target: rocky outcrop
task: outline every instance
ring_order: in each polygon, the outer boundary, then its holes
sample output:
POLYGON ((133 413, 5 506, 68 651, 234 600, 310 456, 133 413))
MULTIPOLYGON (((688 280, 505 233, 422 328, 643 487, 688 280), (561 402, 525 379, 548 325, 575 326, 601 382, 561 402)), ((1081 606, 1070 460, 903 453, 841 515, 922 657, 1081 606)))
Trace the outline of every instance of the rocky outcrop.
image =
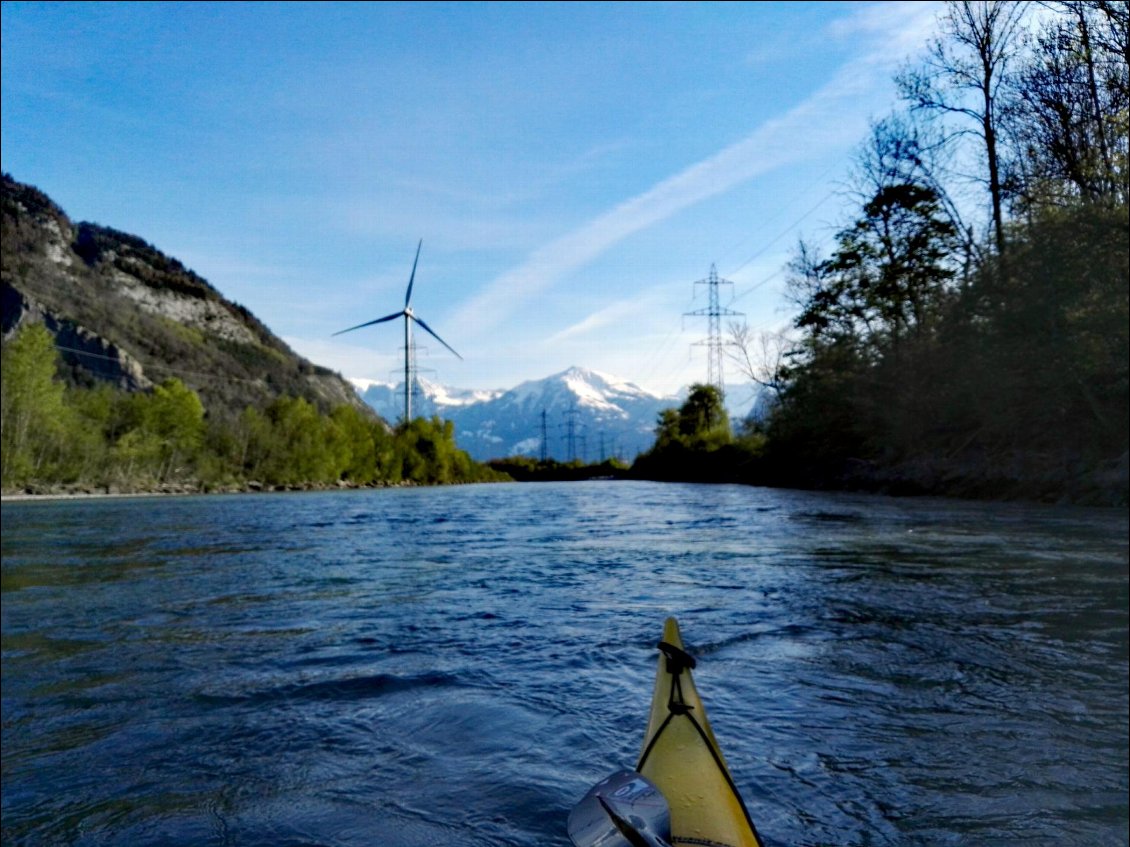
POLYGON ((0 301, 2 312, 3 337, 7 339, 21 327, 27 324, 42 323, 54 336, 61 357, 68 366, 88 374, 96 380, 109 383, 123 390, 136 391, 149 389, 154 384, 146 376, 140 363, 127 352, 111 342, 88 329, 53 313, 6 282, 0 287, 0 301))
POLYGON ((237 414, 248 405, 261 406, 282 395, 302 397, 325 411, 344 403, 373 414, 343 377, 301 358, 244 307, 225 298, 203 278, 137 236, 92 223, 73 223, 45 193, 2 175, 2 239, 3 325, 5 334, 28 322, 42 322, 54 335, 71 379, 79 385, 105 381, 127 390, 143 390, 167 378, 176 377, 195 390, 211 413, 237 414))

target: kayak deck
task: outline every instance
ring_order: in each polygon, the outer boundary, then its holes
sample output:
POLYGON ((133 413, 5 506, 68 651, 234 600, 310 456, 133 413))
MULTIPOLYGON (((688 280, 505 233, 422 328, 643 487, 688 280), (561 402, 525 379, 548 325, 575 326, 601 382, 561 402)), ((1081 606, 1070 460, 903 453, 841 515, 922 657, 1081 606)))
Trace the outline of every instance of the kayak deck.
POLYGON ((695 660, 686 654, 677 621, 668 617, 665 625, 648 725, 640 758, 636 770, 649 779, 660 789, 670 805, 672 844, 679 847, 761 847, 761 842, 729 772, 691 675, 695 660))

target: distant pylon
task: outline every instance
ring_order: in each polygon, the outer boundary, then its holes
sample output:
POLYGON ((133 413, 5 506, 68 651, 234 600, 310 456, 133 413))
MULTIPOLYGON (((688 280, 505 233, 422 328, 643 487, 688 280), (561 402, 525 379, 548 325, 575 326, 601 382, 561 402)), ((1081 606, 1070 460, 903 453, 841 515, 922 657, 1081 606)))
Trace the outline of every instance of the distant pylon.
MULTIPOLYGON (((416 341, 409 328, 405 333, 407 346, 405 348, 405 364, 403 370, 404 382, 404 420, 409 422, 412 418, 412 411, 414 407, 419 408, 422 393, 418 378, 416 341)), ((390 372, 391 377, 396 372, 390 372)))
POLYGON ((548 459, 548 448, 547 425, 546 420, 547 414, 544 408, 541 413, 541 431, 540 454, 540 461, 544 464, 548 459))
POLYGON ((708 337, 692 346, 707 346, 708 370, 707 383, 714 386, 720 394, 724 394, 723 361, 722 349, 725 345, 722 339, 720 317, 725 316, 738 316, 744 314, 721 307, 719 302, 718 285, 733 285, 732 281, 719 278, 714 264, 712 264, 707 278, 696 281, 694 285, 708 285, 708 304, 706 308, 684 313, 687 316, 706 316, 708 320, 708 337))
POLYGON ((567 461, 572 462, 576 460, 576 442, 577 438, 576 427, 576 417, 577 411, 574 405, 570 404, 569 408, 565 411, 566 421, 564 426, 566 431, 566 449, 567 461))
POLYGON ((406 420, 411 420, 413 408, 418 411, 422 404, 422 388, 419 382, 419 370, 417 362, 417 344, 414 334, 410 338, 407 359, 409 363, 408 371, 410 382, 409 400, 406 406, 406 420))

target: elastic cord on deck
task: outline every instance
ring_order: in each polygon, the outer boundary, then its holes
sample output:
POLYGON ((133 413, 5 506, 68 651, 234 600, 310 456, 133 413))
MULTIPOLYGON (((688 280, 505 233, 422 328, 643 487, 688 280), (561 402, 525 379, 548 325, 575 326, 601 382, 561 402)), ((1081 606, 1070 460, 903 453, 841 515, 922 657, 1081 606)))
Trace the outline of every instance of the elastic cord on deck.
POLYGON ((693 656, 672 644, 661 640, 656 646, 667 658, 667 671, 677 676, 685 669, 694 669, 697 665, 697 661, 693 656))
POLYGON ((702 726, 692 713, 694 708, 686 703, 682 691, 682 677, 683 671, 694 669, 697 664, 696 659, 685 651, 665 641, 659 641, 657 647, 667 659, 667 670, 673 677, 667 706, 668 714, 641 755, 636 767, 636 771, 641 771, 652 750, 667 727, 675 716, 686 716, 704 743, 741 810, 758 844, 763 843, 743 800, 727 768, 714 744, 702 726))

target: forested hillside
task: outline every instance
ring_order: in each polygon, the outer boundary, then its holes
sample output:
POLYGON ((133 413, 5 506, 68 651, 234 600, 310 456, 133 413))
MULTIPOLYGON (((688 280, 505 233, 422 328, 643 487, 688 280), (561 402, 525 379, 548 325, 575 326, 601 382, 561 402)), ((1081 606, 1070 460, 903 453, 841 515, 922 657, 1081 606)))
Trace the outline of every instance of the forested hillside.
POLYGON ((996 495, 1067 496, 1121 481, 1124 501, 1128 433, 1128 287, 1128 144, 1127 3, 1102 2, 1042 4, 1040 9, 1017 3, 950 3, 925 66, 906 68, 898 79, 908 109, 876 126, 860 155, 854 181, 860 201, 858 217, 843 228, 829 257, 800 249, 791 280, 799 336, 775 374, 781 400, 767 430, 776 469, 820 479, 882 480, 906 489, 996 495))
MULTIPOLYGON (((724 461, 724 477, 777 484, 981 496, 1126 502, 1128 431, 1129 230, 1128 221, 1128 3, 1094 0, 1062 3, 948 2, 924 64, 904 68, 897 79, 905 108, 872 126, 849 179, 858 212, 840 228, 828 256, 801 242, 790 270, 789 292, 796 315, 792 334, 757 338, 746 327, 732 326, 735 357, 749 375, 773 391, 775 407, 741 463, 724 461)), ((693 464, 665 421, 647 465, 652 476, 674 471, 656 458, 679 455, 679 468, 712 468, 705 454, 693 464)))
POLYGON ((69 381, 82 386, 109 380, 131 389, 147 388, 169 377, 180 378, 197 392, 212 414, 238 413, 248 401, 261 405, 283 395, 302 397, 325 411, 342 403, 365 409, 347 381, 297 356, 246 309, 223 298, 207 281, 138 237, 91 223, 73 223, 49 197, 35 188, 2 175, 2 232, 3 329, 6 336, 22 323, 43 323, 57 339, 69 381))
POLYGON ((376 416, 341 377, 298 357, 247 310, 229 302, 199 276, 135 236, 91 224, 73 224, 43 192, 3 176, 3 348, 0 417, 0 468, 4 491, 182 491, 414 483, 448 483, 500 477, 456 448, 451 425, 438 420, 417 420, 394 430, 376 416))

